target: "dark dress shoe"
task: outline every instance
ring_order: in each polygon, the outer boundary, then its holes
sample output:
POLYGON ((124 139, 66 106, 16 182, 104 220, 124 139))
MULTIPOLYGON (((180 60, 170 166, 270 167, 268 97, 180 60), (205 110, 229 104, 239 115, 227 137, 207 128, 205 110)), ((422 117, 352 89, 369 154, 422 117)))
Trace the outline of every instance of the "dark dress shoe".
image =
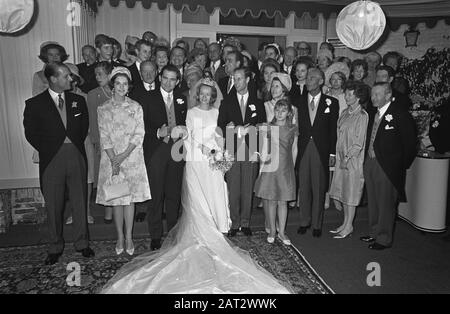
POLYGON ((321 237, 322 234, 322 230, 320 229, 313 229, 313 234, 312 232, 313 237, 321 237))
POLYGON ((245 236, 252 236, 252 232, 250 228, 248 227, 242 227, 241 230, 245 236))
POLYGON ((144 221, 146 217, 146 213, 144 212, 139 212, 141 213, 137 213, 135 219, 136 222, 142 222, 144 221))
POLYGON ((45 260, 45 265, 53 265, 57 263, 61 254, 61 253, 54 254, 50 254, 50 252, 45 260))
POLYGON ((368 248, 374 250, 383 250, 389 248, 388 246, 382 245, 376 242, 373 242, 375 243, 369 245, 368 248))
POLYGON ((232 237, 236 236, 236 235, 238 231, 238 229, 230 229, 228 233, 228 237, 232 237))
POLYGON ((114 219, 108 219, 104 218, 104 223, 107 224, 112 224, 113 220, 114 219))
POLYGON ((304 234, 306 233, 308 228, 310 227, 306 226, 300 226, 297 231, 298 234, 304 234))
POLYGON ((89 247, 86 247, 86 248, 79 250, 76 251, 80 253, 81 253, 83 257, 90 258, 90 257, 94 257, 95 255, 94 251, 89 247))
POLYGON ((161 248, 161 239, 152 239, 151 242, 151 250, 153 251, 157 250, 161 248))
POLYGON ((370 243, 375 241, 375 238, 373 238, 370 236, 363 236, 359 238, 361 239, 360 240, 367 243, 370 243))

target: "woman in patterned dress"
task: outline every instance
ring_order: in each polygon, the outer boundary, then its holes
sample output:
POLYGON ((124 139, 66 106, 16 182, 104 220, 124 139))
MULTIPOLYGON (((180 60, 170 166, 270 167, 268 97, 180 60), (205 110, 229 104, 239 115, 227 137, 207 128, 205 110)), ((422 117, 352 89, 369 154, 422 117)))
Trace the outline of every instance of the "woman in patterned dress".
POLYGON ((134 203, 146 201, 151 198, 149 184, 146 171, 142 146, 145 132, 142 107, 136 102, 126 96, 130 87, 131 77, 129 70, 123 67, 117 67, 112 71, 110 81, 112 88, 112 98, 98 108, 98 119, 101 149, 101 156, 98 183, 97 203, 107 206, 113 206, 114 217, 118 238, 115 251, 118 255, 123 252, 124 235, 123 226, 125 221, 126 235, 126 251, 129 255, 133 255, 134 249, 132 238, 132 232, 134 217, 134 203), (111 200, 107 200, 104 189, 106 185, 117 182, 116 180, 124 180, 128 185, 130 191, 129 195, 111 200))

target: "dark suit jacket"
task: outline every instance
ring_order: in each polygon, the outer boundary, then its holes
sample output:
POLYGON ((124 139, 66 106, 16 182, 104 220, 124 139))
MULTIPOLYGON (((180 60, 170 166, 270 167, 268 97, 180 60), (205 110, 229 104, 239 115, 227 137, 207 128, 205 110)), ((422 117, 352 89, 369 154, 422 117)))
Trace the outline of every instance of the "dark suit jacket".
MULTIPOLYGON (((130 92, 129 97, 137 102, 142 106, 143 110, 144 121, 146 121, 146 117, 148 114, 148 110, 150 105, 151 97, 151 93, 154 91, 148 91, 143 87, 145 86, 140 86, 142 87, 132 88, 134 89, 130 92)), ((158 89, 154 89, 159 91, 159 86, 158 89)))
MULTIPOLYGON (((224 98, 228 95, 231 95, 236 94, 236 90, 234 84, 231 89, 229 94, 227 94, 227 90, 228 86, 229 76, 226 76, 219 80, 218 84, 219 88, 221 91, 224 98)), ((248 84, 248 90, 251 95, 252 93, 252 96, 256 96, 257 92, 256 82, 252 79, 251 78, 248 84)))
MULTIPOLYGON (((163 138, 157 139, 157 130, 165 124, 168 125, 166 106, 160 90, 160 89, 152 91, 143 99, 145 99, 141 105, 143 106, 145 130, 146 132, 144 139, 143 146, 145 159, 149 161, 156 150, 163 142, 163 138)), ((176 123, 178 125, 186 125, 187 103, 186 98, 178 92, 174 91, 173 97, 175 109, 176 123)))
MULTIPOLYGON (((405 186, 406 170, 410 167, 416 155, 417 150, 416 148, 417 140, 414 121, 409 113, 400 107, 393 106, 394 103, 391 103, 380 123, 374 142, 374 151, 378 162, 383 170, 398 192, 400 201, 406 201, 405 186), (390 122, 387 121, 391 118, 390 122)), ((368 152, 376 111, 370 111, 366 144, 366 160, 368 157, 368 152)))
POLYGON ((85 63, 76 64, 79 71, 80 76, 84 79, 85 83, 84 84, 80 86, 80 88, 83 92, 87 94, 90 91, 98 87, 98 84, 95 77, 95 69, 96 63, 93 64, 89 66, 85 63))
POLYGON ((311 137, 312 137, 319 153, 321 161, 327 177, 329 173, 328 169, 329 165, 329 158, 330 154, 335 154, 337 137, 337 122, 339 115, 339 106, 338 102, 335 98, 325 95, 322 92, 313 125, 311 124, 308 106, 308 97, 301 98, 299 104, 298 110, 299 122, 298 155, 298 162, 300 162, 306 149, 311 137), (324 111, 330 111, 327 113, 324 111))
MULTIPOLYGON (((243 126, 248 124, 255 126, 258 124, 266 122, 266 115, 265 108, 262 102, 255 97, 257 96, 249 92, 249 97, 247 102, 247 106, 245 114, 245 118, 243 121, 236 90, 233 91, 222 100, 220 108, 219 107, 218 125, 221 129, 224 137, 226 140, 226 127, 231 121, 236 126, 243 126)), ((242 144, 243 138, 238 139, 236 134, 234 138, 236 144, 233 149, 233 153, 236 153, 238 147, 242 144)), ((245 138, 247 145, 249 145, 249 134, 245 138)))
POLYGON ((306 87, 306 83, 303 87, 303 90, 301 94, 300 91, 300 87, 294 83, 293 83, 292 87, 289 93, 289 94, 292 104, 293 105, 298 108, 302 97, 307 99, 308 92, 306 87))
POLYGON ((433 116, 434 118, 430 120, 430 124, 429 133, 430 139, 437 152, 442 153, 450 151, 450 136, 449 138, 450 130, 450 98, 448 98, 443 104, 435 109, 433 116))
POLYGON ((143 84, 142 79, 140 75, 139 69, 137 67, 136 63, 135 63, 128 67, 132 77, 132 81, 133 89, 142 87, 143 89, 143 84))
POLYGON ((214 80, 217 82, 221 79, 227 76, 226 72, 225 71, 224 63, 225 62, 221 61, 221 64, 217 70, 214 75, 214 80))
MULTIPOLYGON (((219 80, 227 75, 224 68, 224 63, 221 59, 219 66, 214 74, 214 75, 213 79, 217 82, 219 82, 219 80)), ((205 71, 210 71, 212 74, 211 65, 211 61, 209 60, 207 64, 208 66, 209 67, 205 68, 205 71)))
POLYGON ((393 99, 393 104, 394 102, 395 106, 400 107, 404 110, 408 111, 411 108, 412 104, 412 103, 410 99, 407 95, 400 93, 394 89, 393 90, 393 94, 392 94, 394 101, 393 99))
POLYGON ((42 175, 47 166, 63 144, 66 137, 67 136, 78 149, 87 163, 84 145, 85 139, 88 133, 89 123, 89 117, 86 103, 84 98, 78 95, 69 92, 65 92, 65 102, 67 114, 67 129, 65 128, 55 104, 47 89, 46 91, 27 100, 24 114, 24 122, 25 136, 27 140, 39 153, 39 169, 42 189, 42 175))

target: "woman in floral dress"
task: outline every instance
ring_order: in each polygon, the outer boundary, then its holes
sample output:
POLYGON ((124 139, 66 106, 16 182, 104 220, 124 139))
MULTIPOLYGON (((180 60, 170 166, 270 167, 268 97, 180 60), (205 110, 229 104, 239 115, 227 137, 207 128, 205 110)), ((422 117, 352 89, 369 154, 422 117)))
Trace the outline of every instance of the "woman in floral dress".
POLYGON ((129 255, 133 255, 134 249, 132 238, 132 232, 134 217, 134 203, 146 201, 151 198, 149 184, 146 171, 142 146, 145 133, 142 108, 138 103, 126 97, 131 80, 131 75, 128 69, 121 67, 117 67, 112 71, 110 81, 112 88, 112 98, 98 108, 98 119, 101 149, 101 155, 98 184, 97 203, 107 206, 113 206, 113 211, 118 237, 115 253, 120 254, 124 251, 124 237, 123 226, 125 220, 126 234, 126 251, 129 255), (104 186, 117 182, 123 179, 128 185, 130 191, 129 195, 111 200, 107 200, 105 195, 104 186))

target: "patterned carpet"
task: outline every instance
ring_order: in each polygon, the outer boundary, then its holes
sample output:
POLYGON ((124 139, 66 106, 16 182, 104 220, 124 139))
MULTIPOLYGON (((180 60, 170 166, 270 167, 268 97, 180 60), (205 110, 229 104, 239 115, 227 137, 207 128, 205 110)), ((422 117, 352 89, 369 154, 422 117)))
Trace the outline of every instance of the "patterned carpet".
MULTIPOLYGON (((46 246, 39 246, 8 248, 0 249, 0 294, 18 293, 23 294, 89 294, 98 292, 103 286, 115 273, 121 266, 132 259, 126 253, 116 257, 114 250, 115 241, 96 241, 90 243, 97 256, 92 259, 86 259, 76 252, 71 244, 67 244, 65 251, 58 264, 51 266, 44 266, 43 262, 46 256, 46 246), (79 263, 81 270, 80 286, 67 285, 66 278, 72 273, 73 268, 68 270, 72 262, 79 263)), ((238 246, 250 252, 251 256, 262 266, 279 280, 289 285, 297 294, 328 294, 333 292, 323 281, 308 264, 301 254, 293 247, 287 247, 278 240, 273 244, 267 244, 266 239, 266 234, 262 231, 254 233, 252 237, 239 235, 231 240, 238 246)), ((136 239, 135 243, 136 255, 149 251, 149 239, 136 239)))

